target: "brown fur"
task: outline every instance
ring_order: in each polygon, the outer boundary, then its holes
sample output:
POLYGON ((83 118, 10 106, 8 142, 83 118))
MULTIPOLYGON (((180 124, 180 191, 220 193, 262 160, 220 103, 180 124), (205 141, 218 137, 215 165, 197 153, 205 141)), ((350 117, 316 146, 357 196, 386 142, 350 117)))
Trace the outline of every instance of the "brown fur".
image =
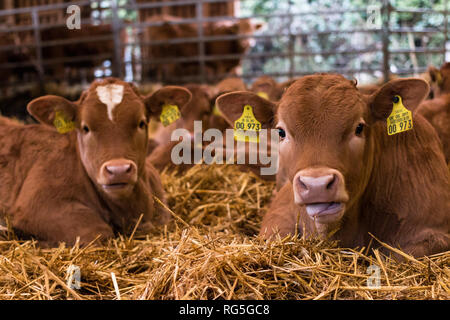
POLYGON ((355 83, 337 75, 318 74, 302 78, 290 86, 278 104, 272 104, 250 93, 231 93, 218 98, 219 107, 232 104, 233 108, 228 107, 227 118, 235 119, 243 105, 251 104, 259 121, 271 126, 280 125, 285 126, 288 137, 280 147, 280 166, 284 168, 287 182, 276 195, 261 227, 261 237, 269 238, 278 232, 282 235, 306 232, 306 235, 318 234, 319 236, 339 240, 342 246, 356 247, 368 246, 371 239, 369 232, 384 242, 399 247, 416 257, 450 249, 450 177, 436 132, 422 116, 414 114, 414 129, 392 136, 387 136, 386 119, 392 109, 392 97, 397 94, 402 96, 404 105, 413 110, 428 93, 428 86, 425 81, 417 79, 400 79, 391 81, 370 96, 364 96, 355 88, 355 83), (298 183, 294 178, 304 169, 325 170, 320 168, 331 168, 339 173, 342 184, 338 190, 347 194, 342 215, 339 219, 330 223, 319 223, 308 216, 304 205, 295 204, 294 185, 298 183), (354 130, 362 120, 366 123, 363 133, 357 136, 354 130))
POLYGON ((119 80, 110 78, 93 84, 76 103, 57 96, 46 96, 33 100, 28 106, 29 112, 43 124, 35 125, 21 125, 4 118, 0 119, 0 168, 2 179, 0 191, 1 215, 8 215, 13 227, 21 233, 35 237, 44 245, 54 245, 61 241, 72 244, 80 237, 80 244, 85 245, 99 235, 101 240, 113 237, 116 232, 130 233, 142 213, 141 230, 147 232, 156 225, 168 223, 169 213, 154 201, 154 196, 165 202, 165 197, 158 173, 145 159, 148 140, 146 130, 149 117, 159 114, 162 102, 178 102, 180 97, 187 94, 184 89, 176 87, 166 87, 145 98, 141 97, 133 86, 119 80), (102 164, 113 159, 126 159, 136 166, 136 178, 127 180, 125 187, 109 191, 102 185, 102 164), (124 87, 123 101, 113 110, 114 123, 108 119, 105 105, 99 101, 96 91, 97 85, 118 84, 124 87), (67 119, 75 122, 75 130, 60 135, 52 125, 56 111, 63 112, 67 119), (85 126, 89 128, 89 132, 84 131, 85 126))
POLYGON ((444 94, 437 98, 430 100, 424 101, 419 107, 416 113, 420 114, 429 121, 434 128, 438 134, 443 146, 444 154, 448 163, 450 163, 450 94, 444 94))
POLYGON ((440 69, 434 68, 436 67, 430 66, 428 69, 429 76, 431 80, 430 84, 433 95, 431 98, 437 98, 445 94, 450 94, 450 61, 442 65, 440 69))
MULTIPOLYGON (((192 95, 192 99, 180 111, 182 117, 165 128, 161 123, 151 138, 158 145, 152 148, 151 152, 148 157, 150 162, 159 170, 161 170, 168 166, 172 169, 176 168, 171 161, 171 150, 178 142, 171 142, 171 135, 174 130, 179 128, 183 128, 189 131, 191 135, 194 133, 194 121, 202 121, 202 128, 203 132, 208 129, 213 128, 223 131, 227 128, 229 128, 229 124, 224 120, 222 116, 214 113, 213 109, 216 97, 220 94, 237 90, 246 90, 246 86, 242 80, 238 78, 232 77, 220 81, 217 85, 212 88, 205 85, 191 84, 183 86, 190 91, 192 95)), ((184 165, 180 166, 175 166, 181 172, 190 167, 190 165, 184 165)))
POLYGON ((270 101, 279 101, 282 95, 283 91, 283 90, 279 84, 271 77, 267 76, 261 76, 254 81, 251 88, 251 91, 257 94, 260 92, 264 92, 268 97, 270 101))
MULTIPOLYGON (((169 24, 175 22, 182 20, 180 18, 168 15, 157 15, 149 18, 146 22, 157 23, 162 23, 161 25, 149 27, 143 30, 143 40, 148 41, 162 41, 183 38, 194 38, 198 36, 198 27, 196 23, 169 24)), ((191 43, 169 44, 158 44, 149 46, 143 50, 143 58, 149 60, 153 59, 172 58, 190 58, 198 56, 199 52, 197 42, 189 42, 191 43)), ((199 74, 199 66, 197 61, 192 62, 172 63, 172 62, 160 64, 153 66, 153 70, 147 66, 147 72, 151 72, 155 73, 158 81, 173 81, 179 76, 194 76, 199 74)), ((249 35, 261 26, 252 24, 249 19, 243 19, 238 22, 234 22, 230 25, 217 22, 213 23, 205 23, 203 27, 205 37, 206 36, 249 35)), ((209 56, 213 55, 242 54, 246 52, 249 48, 249 41, 246 39, 236 39, 234 40, 218 40, 205 42, 205 55, 209 56)), ((235 69, 240 63, 240 59, 223 59, 225 60, 206 61, 206 73, 211 76, 229 74, 233 74, 235 69)))

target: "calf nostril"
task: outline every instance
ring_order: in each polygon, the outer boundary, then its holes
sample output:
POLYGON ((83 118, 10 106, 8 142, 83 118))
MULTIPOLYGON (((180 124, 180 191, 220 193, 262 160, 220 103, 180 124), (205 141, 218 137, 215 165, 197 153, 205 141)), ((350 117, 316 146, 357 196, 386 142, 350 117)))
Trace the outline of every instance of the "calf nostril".
POLYGON ((336 180, 336 176, 334 173, 333 176, 330 182, 327 184, 326 189, 331 189, 333 186, 336 180))
POLYGON ((130 173, 131 171, 131 165, 129 164, 127 165, 126 166, 126 173, 130 173))
POLYGON ((308 190, 308 188, 306 184, 301 180, 301 178, 299 179, 300 187, 302 190, 308 190))

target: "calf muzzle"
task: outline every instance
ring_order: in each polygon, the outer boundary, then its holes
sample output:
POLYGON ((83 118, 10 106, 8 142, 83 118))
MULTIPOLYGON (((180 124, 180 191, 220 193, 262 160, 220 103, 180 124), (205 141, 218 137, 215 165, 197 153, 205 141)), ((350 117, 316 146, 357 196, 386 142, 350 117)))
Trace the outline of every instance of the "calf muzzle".
POLYGON ((108 192, 112 191, 121 190, 128 188, 136 183, 137 179, 137 169, 136 165, 133 161, 124 159, 116 159, 105 162, 100 169, 100 183, 103 189, 108 192))
POLYGON ((348 195, 345 188, 345 183, 343 175, 338 170, 322 167, 318 168, 310 168, 299 171, 294 177, 293 182, 295 204, 304 205, 307 213, 309 217, 323 223, 332 222, 340 219, 345 211, 345 204, 348 200, 348 195))

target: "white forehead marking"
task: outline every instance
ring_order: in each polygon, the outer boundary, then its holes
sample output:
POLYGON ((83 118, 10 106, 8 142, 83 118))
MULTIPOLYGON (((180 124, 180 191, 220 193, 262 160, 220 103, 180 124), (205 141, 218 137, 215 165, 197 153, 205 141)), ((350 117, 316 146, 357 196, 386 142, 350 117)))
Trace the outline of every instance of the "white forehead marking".
POLYGON ((120 104, 123 98, 123 93, 124 89, 123 85, 113 84, 109 84, 104 86, 98 86, 96 89, 99 100, 107 106, 107 111, 109 119, 113 122, 113 117, 112 112, 117 105, 120 104))

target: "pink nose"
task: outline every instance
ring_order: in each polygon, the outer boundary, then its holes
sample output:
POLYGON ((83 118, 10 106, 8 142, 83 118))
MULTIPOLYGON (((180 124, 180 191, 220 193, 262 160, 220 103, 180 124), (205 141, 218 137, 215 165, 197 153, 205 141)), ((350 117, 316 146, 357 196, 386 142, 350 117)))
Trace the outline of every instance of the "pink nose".
POLYGON ((327 202, 336 201, 337 199, 339 187, 343 185, 343 179, 341 174, 335 170, 322 168, 324 169, 308 169, 299 171, 295 176, 293 181, 294 189, 294 194, 296 202, 302 204, 327 202))
POLYGON ((104 163, 101 169, 101 174, 106 184, 125 183, 135 182, 137 174, 137 169, 135 164, 133 161, 122 159, 114 159, 116 160, 111 160, 104 163))
POLYGON ((131 172, 131 164, 123 164, 121 165, 113 165, 105 166, 106 172, 110 175, 123 175, 128 173, 131 172))

